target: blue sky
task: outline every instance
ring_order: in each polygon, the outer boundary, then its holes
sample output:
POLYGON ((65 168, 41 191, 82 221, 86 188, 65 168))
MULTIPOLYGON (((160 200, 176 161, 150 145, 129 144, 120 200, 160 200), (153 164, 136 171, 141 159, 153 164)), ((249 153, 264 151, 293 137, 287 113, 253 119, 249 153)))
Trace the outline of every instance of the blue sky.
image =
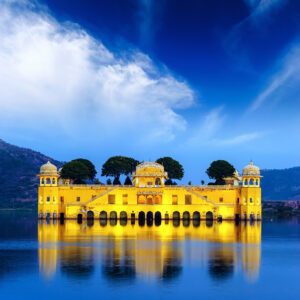
POLYGON ((99 171, 103 162, 112 155, 126 155, 141 160, 153 160, 162 156, 172 156, 180 161, 185 169, 184 183, 190 180, 195 184, 206 178, 205 171, 212 160, 227 159, 240 171, 251 159, 262 168, 282 168, 300 165, 300 98, 300 2, 296 0, 245 0, 211 1, 191 0, 187 1, 115 0, 100 1, 84 0, 1 0, 0 8, 0 138, 12 143, 37 150, 57 159, 66 161, 78 157, 84 157, 93 161, 99 171))

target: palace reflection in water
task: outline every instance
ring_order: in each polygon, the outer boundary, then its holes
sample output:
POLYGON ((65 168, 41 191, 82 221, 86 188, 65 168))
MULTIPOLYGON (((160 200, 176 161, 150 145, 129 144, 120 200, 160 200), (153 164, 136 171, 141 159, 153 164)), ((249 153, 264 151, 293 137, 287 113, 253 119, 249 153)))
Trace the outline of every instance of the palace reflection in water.
POLYGON ((72 220, 65 221, 63 225, 55 221, 40 221, 38 228, 39 254, 40 273, 48 280, 52 279, 57 273, 82 279, 89 278, 100 271, 102 275, 109 280, 133 280, 137 278, 148 279, 152 278, 166 280, 180 277, 187 261, 206 271, 213 279, 220 280, 230 277, 237 271, 242 271, 246 278, 252 282, 258 277, 260 265, 261 222, 256 222, 251 224, 247 223, 236 224, 232 222, 219 223, 210 221, 192 222, 161 222, 161 224, 142 224, 118 221, 99 221, 78 223, 72 220))

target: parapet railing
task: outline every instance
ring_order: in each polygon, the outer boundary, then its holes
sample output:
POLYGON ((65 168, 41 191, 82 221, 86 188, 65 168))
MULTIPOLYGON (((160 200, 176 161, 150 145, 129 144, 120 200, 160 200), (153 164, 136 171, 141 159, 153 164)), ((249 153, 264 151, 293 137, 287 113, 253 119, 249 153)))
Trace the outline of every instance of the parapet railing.
MULTIPOLYGON (((91 187, 108 188, 112 188, 112 187, 116 188, 118 187, 122 188, 129 187, 134 187, 142 189, 149 188, 162 188, 162 186, 155 185, 149 186, 139 186, 139 187, 132 185, 113 185, 93 184, 58 184, 58 186, 63 187, 91 187)), ((190 188, 205 189, 209 188, 210 189, 227 189, 238 188, 241 186, 229 185, 165 185, 164 188, 190 188)))

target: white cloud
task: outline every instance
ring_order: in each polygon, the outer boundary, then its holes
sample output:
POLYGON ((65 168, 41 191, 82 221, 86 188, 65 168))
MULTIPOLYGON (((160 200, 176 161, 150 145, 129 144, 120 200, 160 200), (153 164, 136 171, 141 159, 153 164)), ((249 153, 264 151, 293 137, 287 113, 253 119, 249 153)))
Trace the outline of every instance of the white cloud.
POLYGON ((190 107, 194 102, 194 93, 187 83, 177 79, 168 71, 159 69, 148 56, 137 51, 126 57, 112 52, 76 24, 69 23, 61 24, 55 20, 44 10, 27 1, 6 1, 1 2, 0 9, 0 125, 28 128, 38 127, 63 131, 69 135, 76 135, 88 129, 94 133, 102 132, 96 137, 100 139, 118 132, 130 132, 138 139, 170 140, 175 137, 176 131, 185 129, 186 121, 176 110, 190 107))
POLYGON ((221 129, 224 124, 225 118, 226 120, 226 116, 223 112, 224 108, 224 106, 220 106, 218 107, 213 109, 205 116, 204 116, 202 120, 191 129, 190 128, 191 133, 189 138, 187 140, 187 145, 192 147, 201 145, 209 143, 214 137, 221 129))
POLYGON ((271 12, 272 10, 281 6, 288 2, 288 0, 244 0, 249 6, 251 9, 251 13, 249 17, 248 16, 248 20, 253 20, 261 16, 271 12))
POLYGON ((285 56, 282 61, 279 71, 275 72, 266 88, 258 95, 251 105, 249 110, 254 111, 258 109, 264 103, 269 99, 274 97, 275 92, 284 90, 285 96, 292 90, 298 89, 300 81, 300 59, 299 61, 300 53, 300 46, 296 44, 296 45, 292 46, 291 48, 285 56))
POLYGON ((253 133, 244 134, 225 139, 216 139, 212 140, 212 143, 218 146, 231 146, 245 143, 250 141, 261 137, 262 135, 262 133, 255 132, 253 133))
POLYGON ((226 124, 227 116, 224 111, 224 106, 220 106, 210 111, 203 119, 194 129, 191 134, 191 136, 186 142, 185 146, 191 147, 202 148, 203 146, 207 146, 211 149, 218 147, 231 146, 239 145, 261 137, 266 133, 260 132, 256 132, 246 133, 235 135, 230 131, 232 130, 236 131, 232 123, 230 127, 226 124), (225 131, 224 128, 227 128, 225 131))

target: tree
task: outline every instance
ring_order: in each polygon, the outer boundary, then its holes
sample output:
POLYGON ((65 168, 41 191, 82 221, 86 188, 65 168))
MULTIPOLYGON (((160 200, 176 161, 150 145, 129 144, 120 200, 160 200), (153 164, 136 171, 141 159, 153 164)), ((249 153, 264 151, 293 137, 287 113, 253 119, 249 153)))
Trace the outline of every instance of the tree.
POLYGON ((97 185, 101 184, 101 183, 97 177, 94 181, 94 184, 98 184, 97 185))
POLYGON ((164 157, 157 159, 156 162, 163 165, 165 170, 168 174, 168 178, 171 179, 176 179, 180 180, 183 178, 184 174, 184 170, 181 164, 177 161, 170 157, 164 157))
POLYGON ((210 178, 215 179, 215 184, 218 185, 224 185, 225 183, 224 178, 233 176, 235 169, 230 163, 224 160, 216 160, 218 161, 213 161, 210 166, 206 171, 206 172, 209 177, 210 178))
POLYGON ((132 158, 121 156, 115 156, 110 158, 103 164, 102 169, 102 176, 110 176, 115 178, 115 179, 119 178, 121 174, 127 175, 128 176, 130 174, 134 171, 136 166, 139 162, 136 160, 132 158))
POLYGON ((112 184, 111 179, 108 178, 106 182, 107 185, 111 185, 112 184))
POLYGON ((121 183, 119 179, 119 177, 115 177, 113 181, 113 185, 121 185, 121 183))
POLYGON ((189 180, 188 185, 191 185, 193 183, 190 181, 189 180))
POLYGON ((90 172, 87 166, 83 163, 79 161, 70 161, 62 166, 61 175, 62 179, 69 179, 73 180, 75 184, 80 184, 85 183, 85 179, 86 180, 90 177, 90 172))
POLYGON ((93 180, 94 180, 95 176, 96 176, 97 172, 93 163, 90 161, 86 159, 78 158, 80 159, 76 159, 72 161, 77 161, 82 163, 88 168, 89 172, 89 174, 88 179, 93 180))
POLYGON ((167 179, 165 182, 165 185, 172 185, 173 183, 171 179, 167 179))
POLYGON ((201 180, 201 184, 204 185, 205 183, 205 181, 203 180, 201 180))
POLYGON ((129 176, 127 176, 125 180, 124 185, 132 185, 132 182, 129 176))

